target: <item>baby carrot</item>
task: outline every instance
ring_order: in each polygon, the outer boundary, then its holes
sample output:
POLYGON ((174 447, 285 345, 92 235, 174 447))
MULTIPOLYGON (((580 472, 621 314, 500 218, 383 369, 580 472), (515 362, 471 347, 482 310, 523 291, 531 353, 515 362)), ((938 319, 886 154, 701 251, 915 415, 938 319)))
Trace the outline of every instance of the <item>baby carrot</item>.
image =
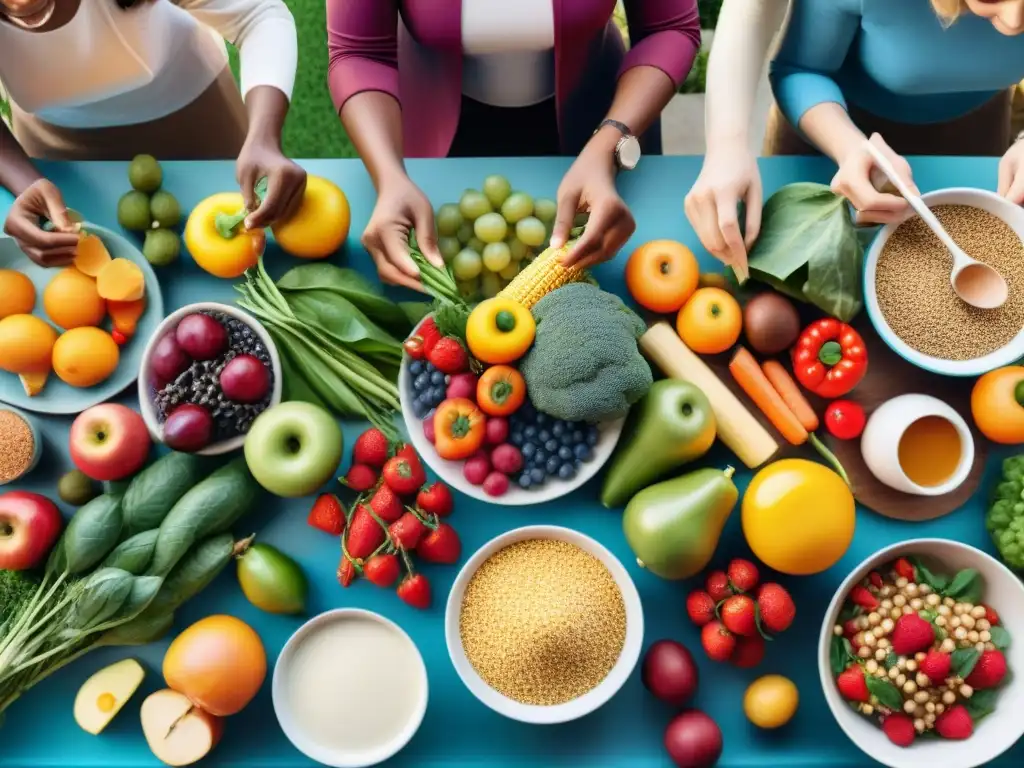
POLYGON ((730 372, 743 391, 748 395, 782 436, 791 444, 800 445, 808 441, 808 432, 769 381, 753 356, 748 350, 740 345, 729 365, 730 372))
POLYGON ((762 369, 766 377, 785 403, 808 432, 814 432, 819 426, 819 420, 812 407, 793 378, 780 362, 773 360, 767 360, 762 365, 762 369))

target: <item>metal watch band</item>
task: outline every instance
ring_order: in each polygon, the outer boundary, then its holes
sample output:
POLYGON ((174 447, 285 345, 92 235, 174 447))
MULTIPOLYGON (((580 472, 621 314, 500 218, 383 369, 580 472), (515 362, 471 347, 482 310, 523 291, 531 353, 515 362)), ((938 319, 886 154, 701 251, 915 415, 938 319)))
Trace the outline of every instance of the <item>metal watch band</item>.
POLYGON ((613 119, 607 118, 600 123, 595 133, 605 126, 608 125, 615 128, 625 136, 629 136, 633 135, 631 130, 628 126, 621 122, 613 119))

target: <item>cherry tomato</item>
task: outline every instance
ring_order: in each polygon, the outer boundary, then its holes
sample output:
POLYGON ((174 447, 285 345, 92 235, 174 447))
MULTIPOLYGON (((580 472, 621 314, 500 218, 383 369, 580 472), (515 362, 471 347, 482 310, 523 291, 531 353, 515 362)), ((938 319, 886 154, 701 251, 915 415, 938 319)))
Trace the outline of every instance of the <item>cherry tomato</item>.
POLYGON ((827 407, 824 420, 827 429, 834 437, 844 440, 851 440, 860 436, 865 426, 866 416, 863 407, 858 403, 847 400, 836 400, 827 407))
POLYGON ((416 335, 405 340, 403 346, 406 353, 413 359, 424 359, 426 355, 423 340, 416 335))

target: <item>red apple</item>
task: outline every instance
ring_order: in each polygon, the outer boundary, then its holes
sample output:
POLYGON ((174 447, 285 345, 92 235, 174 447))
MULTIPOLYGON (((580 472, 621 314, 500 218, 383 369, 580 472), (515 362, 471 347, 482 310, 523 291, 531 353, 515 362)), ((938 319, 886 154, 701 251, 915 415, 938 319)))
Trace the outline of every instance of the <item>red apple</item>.
POLYGON ((123 405, 106 403, 88 409, 75 418, 70 431, 70 454, 75 465, 90 478, 99 481, 109 481, 120 480, 133 474, 144 465, 151 447, 151 439, 145 423, 139 413, 123 405))
POLYGON ((55 542, 61 530, 63 522, 60 511, 54 503, 42 495, 24 491, 10 491, 0 495, 0 569, 13 570, 25 570, 36 566, 45 558, 55 542))

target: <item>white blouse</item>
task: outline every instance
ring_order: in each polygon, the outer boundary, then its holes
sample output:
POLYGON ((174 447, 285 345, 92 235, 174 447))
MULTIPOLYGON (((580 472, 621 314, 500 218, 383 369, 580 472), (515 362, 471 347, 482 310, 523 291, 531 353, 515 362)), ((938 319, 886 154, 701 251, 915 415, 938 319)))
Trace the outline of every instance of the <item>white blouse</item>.
POLYGON ((161 118, 183 108, 203 94, 228 64, 225 39, 239 46, 242 96, 258 85, 276 86, 290 98, 297 65, 297 43, 294 19, 282 0, 148 0, 124 11, 112 0, 81 0, 76 16, 60 28, 42 32, 26 30, 8 23, 0 23, 0 80, 11 98, 22 109, 51 124, 69 128, 94 128, 134 124, 161 118))
POLYGON ((554 21, 553 0, 462 0, 463 94, 478 101, 498 107, 521 107, 533 105, 551 97, 555 91, 554 60, 554 21))

